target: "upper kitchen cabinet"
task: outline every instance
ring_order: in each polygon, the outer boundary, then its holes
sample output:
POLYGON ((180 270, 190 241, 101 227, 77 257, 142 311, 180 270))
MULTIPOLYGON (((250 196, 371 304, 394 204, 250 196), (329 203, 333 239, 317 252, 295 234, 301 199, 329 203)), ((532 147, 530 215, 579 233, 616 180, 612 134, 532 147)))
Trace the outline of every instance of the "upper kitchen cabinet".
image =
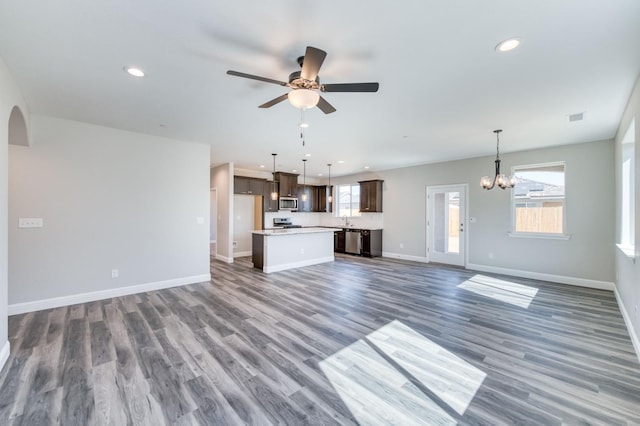
POLYGON ((328 197, 330 194, 330 190, 325 184, 320 186, 314 186, 312 193, 312 211, 317 212, 332 212, 332 203, 328 203, 328 197))
POLYGON ((378 212, 382 212, 383 180, 369 180, 367 181, 362 181, 358 182, 360 186, 360 211, 364 213, 378 212))
POLYGON ((298 185, 297 193, 298 203, 298 212, 314 212, 314 186, 306 185, 298 185), (304 201, 303 195, 306 194, 306 201, 304 201))
POLYGON ((264 191, 265 180, 263 179, 252 178, 240 176, 234 176, 234 194, 262 195, 264 191))
POLYGON ((264 212, 276 212, 279 210, 279 206, 278 199, 274 200, 271 199, 271 194, 273 191, 275 185, 275 192, 278 193, 278 184, 271 181, 265 181, 263 189, 263 196, 264 212))
POLYGON ((281 172, 276 172, 275 175, 276 181, 280 182, 279 183, 279 197, 297 197, 298 175, 289 173, 281 172))

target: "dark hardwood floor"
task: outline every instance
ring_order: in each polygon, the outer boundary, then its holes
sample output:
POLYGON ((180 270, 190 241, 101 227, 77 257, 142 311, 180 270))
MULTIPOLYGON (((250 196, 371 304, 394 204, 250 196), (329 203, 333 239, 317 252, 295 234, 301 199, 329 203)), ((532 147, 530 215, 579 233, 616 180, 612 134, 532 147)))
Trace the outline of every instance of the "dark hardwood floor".
POLYGON ((266 275, 252 268, 247 257, 231 265, 213 260, 211 282, 13 316, 9 320, 11 355, 0 375, 0 424, 4 425, 249 424, 327 424, 530 424, 541 425, 578 424, 619 425, 640 423, 640 367, 612 292, 476 273, 472 271, 380 258, 372 259, 338 256, 335 262, 266 275))

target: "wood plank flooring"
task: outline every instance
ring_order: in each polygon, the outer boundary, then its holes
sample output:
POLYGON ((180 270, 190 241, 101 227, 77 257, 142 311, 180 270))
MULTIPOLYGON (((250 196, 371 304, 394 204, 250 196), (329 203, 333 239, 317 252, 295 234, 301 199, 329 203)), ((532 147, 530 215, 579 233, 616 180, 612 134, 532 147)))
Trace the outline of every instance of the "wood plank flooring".
POLYGON ((372 259, 338 256, 334 262, 266 275, 252 268, 247 257, 231 265, 212 260, 210 282, 14 316, 9 319, 11 355, 0 375, 0 425, 200 425, 461 424, 479 425, 640 424, 640 367, 612 292, 476 273, 460 269, 379 258, 372 259))

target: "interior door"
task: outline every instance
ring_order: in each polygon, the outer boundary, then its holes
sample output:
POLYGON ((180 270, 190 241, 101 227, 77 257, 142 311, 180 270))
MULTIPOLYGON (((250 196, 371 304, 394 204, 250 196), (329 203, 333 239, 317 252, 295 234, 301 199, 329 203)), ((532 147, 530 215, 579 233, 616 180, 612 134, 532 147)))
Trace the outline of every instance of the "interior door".
POLYGON ((435 262, 461 266, 465 266, 466 242, 466 219, 467 185, 450 185, 448 186, 427 187, 427 257, 429 262, 435 262))

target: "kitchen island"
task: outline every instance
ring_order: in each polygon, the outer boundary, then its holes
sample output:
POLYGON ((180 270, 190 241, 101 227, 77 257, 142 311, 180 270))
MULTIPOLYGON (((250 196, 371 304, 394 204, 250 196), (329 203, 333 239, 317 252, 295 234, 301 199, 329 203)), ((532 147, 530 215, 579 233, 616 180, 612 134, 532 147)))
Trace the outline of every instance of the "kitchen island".
POLYGON ((252 259, 254 267, 266 273, 270 273, 327 262, 334 261, 334 251, 333 228, 312 227, 308 228, 262 230, 252 231, 252 259))

